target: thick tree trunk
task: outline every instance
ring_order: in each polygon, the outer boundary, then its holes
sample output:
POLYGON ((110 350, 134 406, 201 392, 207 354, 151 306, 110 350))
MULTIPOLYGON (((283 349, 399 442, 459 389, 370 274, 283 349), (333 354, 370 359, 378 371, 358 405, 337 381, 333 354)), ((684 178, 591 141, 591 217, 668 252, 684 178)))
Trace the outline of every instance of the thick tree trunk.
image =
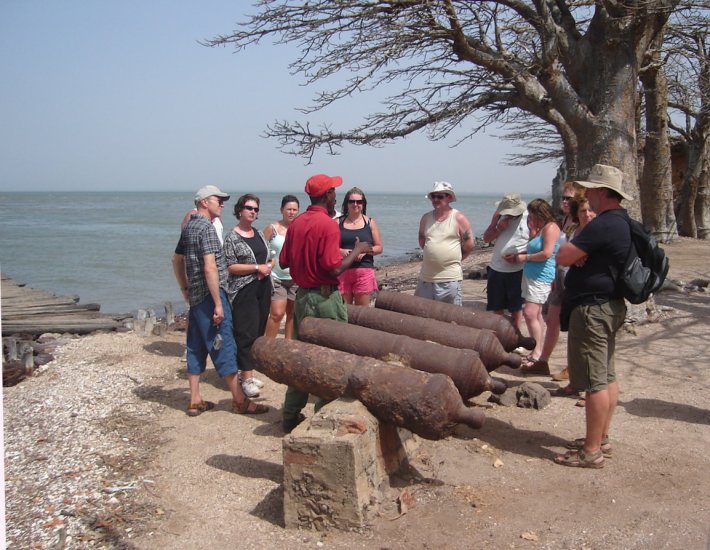
POLYGON ((688 148, 688 163, 681 186, 679 196, 677 217, 679 234, 682 236, 697 238, 697 230, 695 216, 695 204, 698 188, 699 175, 698 171, 699 167, 697 147, 694 147, 692 143, 685 143, 688 148))
POLYGON ((666 75, 659 61, 659 55, 655 52, 646 69, 639 75, 644 88, 646 132, 643 153, 643 167, 640 179, 640 202, 642 221, 651 228, 659 241, 670 242, 678 235, 673 203, 671 153, 667 115, 668 105, 668 93, 666 75))
POLYGON ((638 101, 636 85, 638 79, 636 54, 638 38, 600 19, 594 24, 604 36, 603 40, 591 42, 578 50, 577 55, 586 58, 586 63, 577 64, 578 71, 572 77, 574 86, 587 109, 587 116, 576 118, 570 116, 570 125, 574 130, 578 143, 577 151, 567 152, 567 157, 573 156, 576 161, 575 171, 570 170, 570 179, 585 179, 593 165, 599 163, 614 166, 623 172, 623 190, 633 197, 633 201, 624 201, 624 205, 632 216, 638 218, 640 214, 637 175, 637 152, 635 114, 638 101))
POLYGON ((700 153, 697 159, 697 165, 693 167, 693 173, 697 175, 696 186, 697 192, 694 205, 694 218, 697 231, 697 238, 705 240, 710 240, 710 144, 707 138, 705 138, 700 149, 700 153))

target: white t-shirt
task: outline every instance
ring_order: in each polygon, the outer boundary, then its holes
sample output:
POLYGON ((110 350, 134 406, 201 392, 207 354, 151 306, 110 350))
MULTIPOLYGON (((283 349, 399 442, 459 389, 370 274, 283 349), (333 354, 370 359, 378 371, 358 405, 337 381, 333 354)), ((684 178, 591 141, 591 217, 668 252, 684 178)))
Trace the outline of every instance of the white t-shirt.
POLYGON ((529 231, 527 223, 528 213, 526 210, 522 215, 516 218, 511 218, 508 226, 496 239, 491 260, 490 267, 496 271, 503 273, 512 273, 522 270, 524 264, 520 263, 512 263, 505 260, 503 256, 507 254, 518 253, 524 253, 529 239, 529 231))

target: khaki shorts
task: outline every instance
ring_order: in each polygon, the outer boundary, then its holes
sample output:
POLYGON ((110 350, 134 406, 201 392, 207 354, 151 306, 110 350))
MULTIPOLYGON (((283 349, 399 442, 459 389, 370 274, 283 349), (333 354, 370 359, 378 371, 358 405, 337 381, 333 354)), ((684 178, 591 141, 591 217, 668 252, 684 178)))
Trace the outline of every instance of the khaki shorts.
POLYGON ((626 307, 623 299, 615 299, 603 304, 585 305, 578 306, 571 312, 568 337, 568 362, 571 386, 575 389, 593 392, 607 389, 608 384, 616 380, 614 360, 616 333, 623 323, 626 315, 626 307))
POLYGON ((292 279, 286 280, 282 280, 272 277, 273 288, 272 293, 272 301, 285 300, 295 301, 298 287, 292 279))

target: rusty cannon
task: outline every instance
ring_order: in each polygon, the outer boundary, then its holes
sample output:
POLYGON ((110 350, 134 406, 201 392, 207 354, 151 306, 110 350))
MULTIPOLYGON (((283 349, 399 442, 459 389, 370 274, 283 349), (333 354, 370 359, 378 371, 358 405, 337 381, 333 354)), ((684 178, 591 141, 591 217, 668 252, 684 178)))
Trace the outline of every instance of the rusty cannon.
POLYGON ((275 381, 292 386, 304 392, 311 393, 327 400, 332 400, 342 396, 355 398, 362 402, 375 417, 384 422, 404 427, 426 439, 435 440, 448 436, 457 424, 465 424, 473 428, 480 428, 486 418, 481 411, 466 407, 451 379, 444 374, 433 374, 390 364, 368 357, 362 357, 300 341, 260 337, 253 343, 251 354, 256 368, 275 381))
POLYGON ((350 324, 345 324, 334 320, 307 317, 299 324, 299 340, 358 355, 368 356, 387 362, 398 362, 404 365, 424 372, 445 374, 451 378, 463 399, 479 395, 485 391, 501 394, 508 388, 504 381, 490 377, 478 354, 473 350, 448 347, 434 342, 425 341, 350 324))
POLYGON ((403 293, 388 291, 379 291, 374 307, 407 314, 429 318, 474 328, 493 330, 505 349, 508 353, 520 346, 531 351, 535 346, 535 339, 523 336, 517 328, 505 317, 491 312, 474 310, 470 308, 431 300, 403 293))
POLYGON ((491 372, 502 365, 506 365, 512 368, 520 368, 522 358, 517 354, 506 352, 493 331, 486 329, 477 329, 428 318, 363 306, 348 305, 348 323, 393 334, 405 335, 415 339, 435 342, 449 347, 474 350, 478 353, 480 359, 487 371, 491 372))

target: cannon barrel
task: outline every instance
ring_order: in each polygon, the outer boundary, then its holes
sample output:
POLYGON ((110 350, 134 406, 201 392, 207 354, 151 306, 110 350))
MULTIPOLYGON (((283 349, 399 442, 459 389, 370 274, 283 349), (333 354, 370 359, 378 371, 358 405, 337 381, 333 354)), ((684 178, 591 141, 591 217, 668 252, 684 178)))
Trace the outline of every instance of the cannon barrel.
POLYGON ((505 350, 509 352, 521 346, 530 350, 535 348, 535 339, 523 336, 507 317, 490 312, 474 310, 468 307, 458 306, 451 304, 391 291, 379 291, 374 307, 424 317, 475 328, 492 330, 500 341, 505 350))
POLYGON ((363 306, 348 305, 348 323, 394 334, 400 334, 421 340, 436 342, 445 346, 463 349, 471 349, 477 352, 487 371, 491 372, 502 365, 506 365, 512 368, 519 368, 521 364, 521 357, 516 354, 506 352, 499 340, 492 331, 485 329, 478 329, 423 317, 419 317, 391 311, 363 306))
POLYGON ((481 428, 485 418, 482 412, 465 406, 455 386, 448 376, 441 374, 431 374, 405 367, 392 365, 367 357, 362 357, 300 341, 259 337, 252 346, 251 354, 256 368, 275 381, 293 386, 300 390, 330 400, 343 396, 356 398, 362 402, 375 417, 384 422, 404 427, 426 439, 436 440, 448 436, 457 424, 462 423, 474 428, 481 428))
POLYGON ((478 353, 472 350, 453 348, 433 342, 425 341, 350 324, 345 324, 334 320, 306 317, 299 325, 299 340, 358 355, 368 356, 387 362, 399 362, 412 368, 426 372, 446 374, 451 378, 463 399, 479 395, 485 391, 501 394, 508 388, 504 381, 491 378, 480 359, 478 353))

